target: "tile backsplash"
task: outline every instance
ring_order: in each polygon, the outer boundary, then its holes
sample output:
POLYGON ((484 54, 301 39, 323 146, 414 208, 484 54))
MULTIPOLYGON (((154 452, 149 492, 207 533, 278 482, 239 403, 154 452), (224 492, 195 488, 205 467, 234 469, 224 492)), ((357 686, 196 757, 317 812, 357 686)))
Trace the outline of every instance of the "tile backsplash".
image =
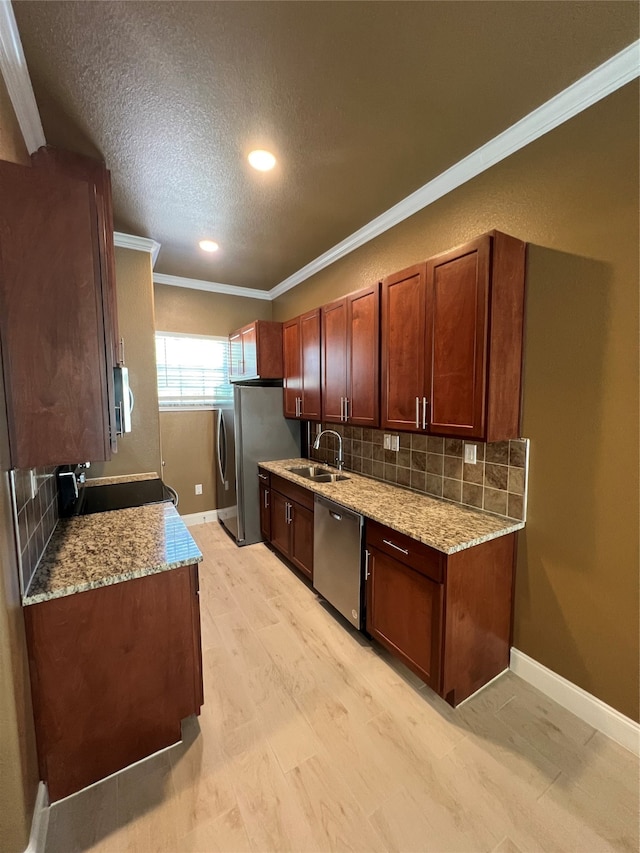
MULTIPOLYGON (((513 519, 524 520, 526 515, 529 445, 528 438, 493 443, 467 442, 462 440, 407 433, 387 433, 399 436, 399 451, 385 450, 383 444, 385 432, 378 430, 334 424, 321 424, 322 428, 334 429, 342 435, 346 469, 430 495, 513 519), (464 462, 464 444, 476 445, 476 464, 464 462)), ((316 423, 310 425, 311 437, 309 454, 313 458, 334 464, 338 440, 332 435, 323 436, 318 451, 311 449, 311 443, 316 433, 316 423)))
POLYGON ((31 469, 15 469, 10 472, 10 479, 14 502, 17 547, 19 558, 22 592, 26 592, 39 561, 58 521, 58 506, 55 467, 34 469, 36 494, 32 498, 31 469))

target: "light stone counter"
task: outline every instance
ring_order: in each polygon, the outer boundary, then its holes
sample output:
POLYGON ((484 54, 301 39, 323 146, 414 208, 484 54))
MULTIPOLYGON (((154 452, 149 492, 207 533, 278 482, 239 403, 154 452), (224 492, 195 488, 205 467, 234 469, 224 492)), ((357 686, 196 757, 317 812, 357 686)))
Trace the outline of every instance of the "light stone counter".
POLYGON ((202 561, 202 555, 172 503, 166 502, 133 508, 60 519, 23 601, 24 606, 196 563, 202 561))
POLYGON ((524 522, 511 520, 484 512, 473 510, 445 500, 434 498, 347 471, 343 473, 350 479, 334 483, 317 483, 292 473, 288 468, 306 465, 318 465, 317 460, 291 459, 258 463, 262 468, 293 482, 408 536, 447 554, 451 554, 524 528, 524 522))
POLYGON ((158 479, 159 475, 155 472, 146 472, 148 473, 118 475, 87 479, 85 483, 85 487, 91 487, 142 481, 158 479))

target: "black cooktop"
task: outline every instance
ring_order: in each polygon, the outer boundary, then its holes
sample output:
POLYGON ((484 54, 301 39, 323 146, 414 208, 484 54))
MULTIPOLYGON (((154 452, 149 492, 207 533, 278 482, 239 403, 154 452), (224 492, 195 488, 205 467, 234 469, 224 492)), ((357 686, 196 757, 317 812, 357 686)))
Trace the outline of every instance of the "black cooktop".
POLYGON ((81 489, 78 499, 65 515, 83 515, 140 506, 172 500, 172 494, 160 478, 153 479, 86 487, 81 489))

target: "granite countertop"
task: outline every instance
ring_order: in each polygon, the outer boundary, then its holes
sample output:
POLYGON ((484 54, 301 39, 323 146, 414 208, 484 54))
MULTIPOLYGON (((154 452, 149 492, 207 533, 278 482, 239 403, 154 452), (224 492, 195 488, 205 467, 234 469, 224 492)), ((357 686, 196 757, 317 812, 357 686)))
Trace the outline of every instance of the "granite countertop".
POLYGON ((318 465, 317 460, 298 459, 260 462, 260 467, 308 489, 438 550, 446 554, 451 554, 524 528, 524 522, 512 520, 488 513, 470 509, 448 501, 431 497, 347 471, 343 472, 349 479, 334 483, 317 483, 292 473, 287 468, 308 465, 318 465))
POLYGON ((46 549, 23 601, 24 606, 133 579, 202 561, 202 555, 173 505, 166 502, 138 507, 69 518, 60 520, 46 549))
POLYGON ((150 480, 159 479, 159 475, 155 472, 147 472, 147 473, 119 475, 87 479, 85 483, 85 487, 90 487, 108 485, 130 482, 136 482, 150 480))

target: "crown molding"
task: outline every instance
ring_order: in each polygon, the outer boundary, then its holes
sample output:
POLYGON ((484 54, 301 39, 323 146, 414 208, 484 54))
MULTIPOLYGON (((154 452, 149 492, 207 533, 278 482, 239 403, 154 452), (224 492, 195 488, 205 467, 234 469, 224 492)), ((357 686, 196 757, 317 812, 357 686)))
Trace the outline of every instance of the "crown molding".
POLYGON ((29 154, 33 153, 46 144, 45 138, 16 22, 10 0, 0 0, 0 72, 5 82, 11 102, 29 154))
POLYGON ((269 301, 273 298, 270 291, 247 288, 232 285, 157 273, 153 277, 154 283, 199 290, 208 292, 269 301))
POLYGON ((270 290, 271 298, 275 299, 310 277, 444 196, 512 154, 549 132, 631 81, 640 76, 640 41, 636 41, 543 104, 503 132, 351 235, 287 278, 270 290))
POLYGON ((155 264, 156 260, 161 247, 160 243, 150 238, 145 238, 120 232, 114 232, 114 245, 121 248, 126 248, 134 250, 147 252, 151 254, 152 264, 152 269, 155 264))

